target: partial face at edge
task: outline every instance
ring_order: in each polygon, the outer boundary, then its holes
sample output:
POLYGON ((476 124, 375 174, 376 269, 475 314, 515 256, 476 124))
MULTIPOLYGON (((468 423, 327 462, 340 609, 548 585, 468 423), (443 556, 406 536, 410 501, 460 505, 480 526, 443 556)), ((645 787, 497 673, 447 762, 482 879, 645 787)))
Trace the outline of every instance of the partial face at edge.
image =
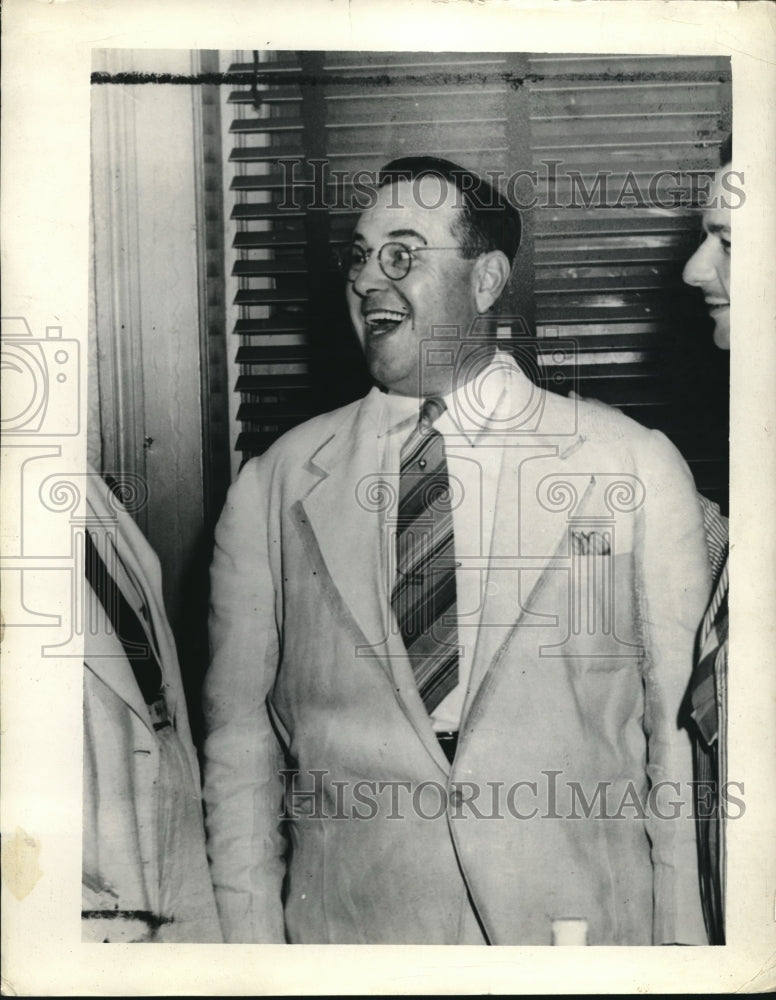
POLYGON ((699 248, 688 261, 684 268, 683 279, 687 284, 700 288, 703 293, 709 313, 714 323, 714 343, 722 349, 730 349, 730 278, 731 220, 729 202, 730 194, 721 187, 721 176, 731 170, 731 164, 727 164, 717 172, 709 194, 710 206, 704 210, 703 217, 704 238, 699 248))

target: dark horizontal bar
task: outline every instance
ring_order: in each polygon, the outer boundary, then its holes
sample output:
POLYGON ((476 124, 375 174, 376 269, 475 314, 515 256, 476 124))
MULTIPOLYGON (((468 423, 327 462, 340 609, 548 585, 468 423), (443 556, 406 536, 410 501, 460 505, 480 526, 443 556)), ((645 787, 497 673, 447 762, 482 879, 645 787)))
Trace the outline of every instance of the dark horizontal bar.
POLYGON ((272 219, 281 221, 286 219, 303 217, 305 213, 303 208, 295 206, 283 207, 270 203, 260 203, 253 202, 234 205, 231 214, 231 218, 238 221, 272 219))
POLYGON ((240 319, 236 321, 233 333, 240 336, 262 335, 306 332, 308 328, 308 322, 306 317, 303 313, 296 317, 279 317, 240 319))
POLYGON ((230 185, 231 190, 247 191, 277 189, 283 189, 287 182, 285 175, 276 171, 261 175, 238 175, 233 178, 230 185))
POLYGON ((250 249, 269 248, 277 246, 282 247, 293 247, 307 245, 307 235, 303 230, 298 233, 286 232, 269 231, 246 231, 235 233, 232 246, 237 249, 250 249))
POLYGON ((269 389, 309 389, 312 383, 308 374, 279 374, 277 375, 241 375, 236 379, 236 391, 249 393, 269 389))
POLYGON ((233 276, 247 278, 254 277, 277 276, 296 274, 307 274, 307 267, 304 258, 296 257, 285 259, 261 260, 236 260, 231 271, 233 276))
POLYGON ((282 146, 247 146, 233 148, 229 156, 230 162, 269 162, 282 159, 303 159, 303 151, 297 148, 282 146))
POLYGON ((241 289, 236 293, 234 301, 237 306, 267 306, 283 304, 303 304, 307 302, 307 296, 298 292, 288 292, 277 289, 241 289))
POLYGON ((274 404, 254 403, 242 402, 238 408, 237 419, 246 422, 251 421, 270 420, 279 422, 288 421, 290 426, 302 422, 312 416, 312 410, 308 409, 301 411, 294 410, 289 412, 289 405, 280 403, 274 404))
POLYGON ((310 351, 308 347, 303 345, 283 346, 240 346, 236 353, 236 361, 241 364, 256 364, 261 363, 265 364, 296 363, 310 360, 310 351))
POLYGON ((235 134, 272 133, 298 131, 304 127, 301 118, 293 117, 271 118, 243 118, 233 120, 230 126, 230 132, 235 134))

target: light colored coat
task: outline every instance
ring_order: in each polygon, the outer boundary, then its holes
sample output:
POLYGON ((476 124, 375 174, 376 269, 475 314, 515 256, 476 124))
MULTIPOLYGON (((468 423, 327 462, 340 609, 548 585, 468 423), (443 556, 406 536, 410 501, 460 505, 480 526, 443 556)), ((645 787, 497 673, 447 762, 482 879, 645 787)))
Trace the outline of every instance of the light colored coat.
POLYGON ((509 376, 513 421, 493 443, 504 448, 483 612, 454 764, 450 767, 435 737, 392 615, 381 568, 377 494, 366 490, 375 469, 380 392, 298 427, 245 467, 232 487, 217 529, 212 575, 212 663, 204 687, 207 724, 205 794, 212 872, 225 938, 234 941, 549 944, 554 918, 587 919, 590 944, 704 943, 692 817, 690 744, 676 720, 691 669, 693 637, 710 588, 702 521, 690 472, 668 440, 606 407, 539 391, 515 366, 509 376), (279 824, 284 784, 296 792, 318 786, 318 796, 291 795, 291 819, 279 824), (649 787, 669 780, 680 784, 663 788, 653 808, 646 808, 649 787), (284 766, 299 769, 295 786, 277 774, 284 766))
MULTIPOLYGON (((86 634, 84 659, 83 908, 90 916, 83 924, 85 938, 100 940, 220 940, 204 847, 204 828, 200 823, 181 836, 180 850, 192 858, 187 897, 191 912, 166 913, 161 893, 164 860, 160 838, 160 742, 121 641, 107 623, 96 596, 85 583, 86 634), (161 921, 174 918, 169 927, 161 921)), ((147 634, 162 668, 165 700, 177 733, 176 752, 183 752, 186 795, 199 797, 199 768, 190 733, 175 644, 163 607, 160 562, 144 535, 95 471, 89 473, 85 523, 105 563, 111 567, 117 559, 132 584, 121 589, 143 621, 142 602, 148 615, 147 634)))

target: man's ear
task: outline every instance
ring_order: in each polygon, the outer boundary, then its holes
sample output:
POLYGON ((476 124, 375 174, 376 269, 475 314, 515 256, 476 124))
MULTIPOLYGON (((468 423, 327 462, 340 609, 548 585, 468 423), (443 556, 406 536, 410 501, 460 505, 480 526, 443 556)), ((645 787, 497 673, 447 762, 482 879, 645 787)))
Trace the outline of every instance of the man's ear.
POLYGON ((483 314, 497 301, 509 278, 511 270, 508 259, 502 251, 491 251, 478 258, 473 273, 473 286, 476 306, 478 313, 483 314))

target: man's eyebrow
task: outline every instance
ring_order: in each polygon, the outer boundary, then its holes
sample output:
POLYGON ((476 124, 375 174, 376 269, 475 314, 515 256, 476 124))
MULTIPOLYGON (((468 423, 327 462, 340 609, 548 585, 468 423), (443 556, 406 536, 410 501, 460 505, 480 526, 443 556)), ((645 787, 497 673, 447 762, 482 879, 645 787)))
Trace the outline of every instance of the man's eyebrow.
MULTIPOLYGON (((428 241, 422 234, 415 230, 406 228, 393 230, 388 233, 387 237, 393 239, 410 237, 419 240, 427 246, 428 241)), ((352 242, 355 243, 357 242, 366 244, 367 240, 361 233, 356 230, 352 236, 352 242)))
POLYGON ((718 223, 706 223, 705 228, 708 233, 716 235, 725 233, 730 234, 730 226, 718 223))
POLYGON ((411 237, 419 239, 425 244, 428 242, 422 234, 412 229, 399 229, 390 231, 388 235, 393 238, 406 237, 411 237))

